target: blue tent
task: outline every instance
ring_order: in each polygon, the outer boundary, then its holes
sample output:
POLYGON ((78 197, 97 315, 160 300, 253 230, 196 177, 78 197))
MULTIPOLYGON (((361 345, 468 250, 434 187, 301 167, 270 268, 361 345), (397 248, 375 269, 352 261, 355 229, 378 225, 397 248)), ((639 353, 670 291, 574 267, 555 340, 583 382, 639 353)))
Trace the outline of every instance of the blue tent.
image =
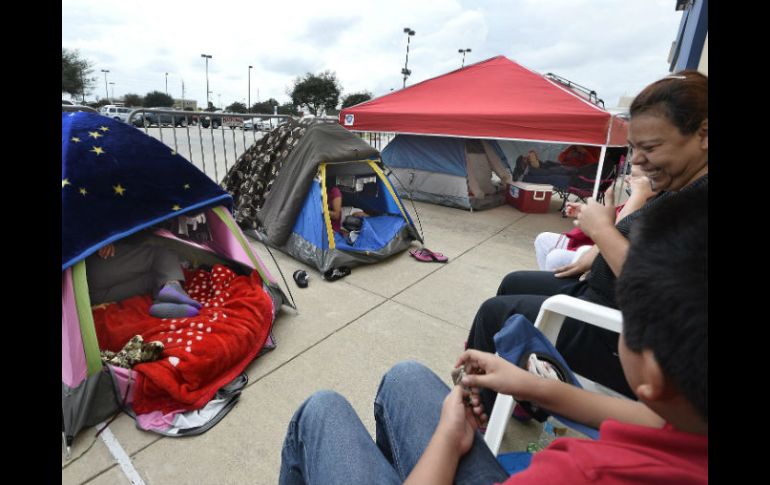
POLYGON ((409 247, 412 240, 421 240, 395 188, 383 171, 378 152, 352 133, 335 123, 305 120, 285 123, 264 137, 242 155, 223 180, 223 186, 233 194, 236 220, 245 230, 267 243, 324 272, 332 268, 377 262, 409 247), (343 206, 359 208, 371 216, 362 218, 362 225, 355 240, 332 230, 328 209, 327 186, 337 186, 343 194, 343 206))
POLYGON ((403 194, 408 194, 414 199, 468 209, 480 209, 497 206, 503 204, 506 186, 511 180, 511 172, 505 155, 496 140, 482 140, 467 138, 406 135, 397 135, 382 151, 383 163, 392 170, 398 188, 403 194))

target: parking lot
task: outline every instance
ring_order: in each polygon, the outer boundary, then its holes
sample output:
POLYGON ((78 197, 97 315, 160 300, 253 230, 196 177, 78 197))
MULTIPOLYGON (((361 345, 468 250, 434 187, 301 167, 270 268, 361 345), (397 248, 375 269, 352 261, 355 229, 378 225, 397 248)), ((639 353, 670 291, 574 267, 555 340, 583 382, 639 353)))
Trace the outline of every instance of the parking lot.
POLYGON ((223 179, 229 168, 233 166, 238 157, 249 147, 263 136, 264 132, 244 130, 239 128, 232 129, 228 127, 213 128, 202 128, 199 124, 185 127, 159 127, 138 128, 172 148, 178 153, 189 160, 197 167, 218 183, 223 179))

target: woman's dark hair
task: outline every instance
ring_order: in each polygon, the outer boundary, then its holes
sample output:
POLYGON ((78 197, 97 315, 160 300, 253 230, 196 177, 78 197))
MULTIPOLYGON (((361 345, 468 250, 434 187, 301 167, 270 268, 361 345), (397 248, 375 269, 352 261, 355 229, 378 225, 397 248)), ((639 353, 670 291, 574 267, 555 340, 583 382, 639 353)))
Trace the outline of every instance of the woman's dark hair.
POLYGON ((708 77, 695 70, 683 70, 654 82, 648 86, 634 99, 629 110, 631 118, 638 115, 652 111, 665 116, 678 128, 683 135, 690 135, 697 131, 702 121, 708 118, 708 77))

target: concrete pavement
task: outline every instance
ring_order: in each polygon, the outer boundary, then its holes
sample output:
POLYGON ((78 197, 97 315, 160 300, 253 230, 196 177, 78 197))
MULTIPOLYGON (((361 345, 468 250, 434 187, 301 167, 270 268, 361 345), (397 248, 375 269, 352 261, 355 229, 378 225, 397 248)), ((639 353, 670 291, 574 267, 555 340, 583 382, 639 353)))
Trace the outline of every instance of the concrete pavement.
MULTIPOLYGON (((415 203, 424 232, 426 247, 449 256, 449 263, 420 263, 404 252, 378 264, 354 268, 350 276, 335 282, 325 282, 316 271, 277 251, 273 250, 298 305, 298 313, 284 307, 273 328, 278 347, 253 362, 247 369, 249 383, 237 405, 219 424, 199 437, 167 438, 137 429, 129 416, 121 415, 109 427, 142 480, 148 484, 272 484, 277 483, 282 443, 289 420, 298 406, 315 390, 332 389, 347 397, 372 435, 375 431, 372 404, 381 376, 394 364, 407 358, 421 361, 450 383, 450 371, 463 346, 475 312, 484 299, 493 296, 503 275, 518 269, 536 269, 533 240, 540 231, 562 232, 572 227, 570 219, 562 219, 558 211, 560 200, 554 199, 548 214, 525 214, 507 205, 484 211, 469 212, 426 203, 415 203), (309 288, 299 289, 290 278, 295 269, 307 269, 311 277, 309 288)), ((124 484, 131 483, 100 438, 85 455, 68 465, 62 457, 62 484, 124 484)), ((502 450, 522 450, 541 433, 539 425, 511 423, 502 450)), ((95 428, 84 429, 75 440, 71 456, 77 457, 94 442, 95 428)), ((273 274, 281 279, 270 256, 261 244, 251 243, 273 274)), ((410 201, 405 201, 414 217, 410 201)))

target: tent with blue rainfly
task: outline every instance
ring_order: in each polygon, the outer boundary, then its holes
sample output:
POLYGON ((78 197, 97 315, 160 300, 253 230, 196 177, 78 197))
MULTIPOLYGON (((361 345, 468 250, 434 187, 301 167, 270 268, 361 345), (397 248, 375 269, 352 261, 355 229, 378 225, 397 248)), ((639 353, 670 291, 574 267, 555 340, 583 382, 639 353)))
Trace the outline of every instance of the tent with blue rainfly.
POLYGON ((235 219, 248 233, 323 272, 336 268, 377 262, 408 248, 413 240, 422 240, 390 179, 384 172, 379 152, 337 123, 307 119, 300 121, 289 121, 266 135, 242 155, 223 180, 223 186, 233 194, 235 219), (328 206, 328 188, 335 185, 342 192, 343 206, 360 208, 370 216, 364 217, 356 239, 344 236, 332 229, 328 206))
POLYGON ((505 202, 505 189, 512 179, 505 154, 498 141, 456 137, 418 136, 414 135, 397 135, 382 151, 383 162, 392 170, 399 189, 410 195, 413 199, 466 209, 483 209, 498 206, 505 202))
MULTIPOLYGON (((204 215, 212 238, 204 243, 179 239, 168 233, 163 239, 190 260, 225 264, 246 274, 258 274, 257 280, 272 301, 272 318, 264 323, 268 333, 284 299, 282 291, 250 246, 231 215, 232 198, 201 171, 166 145, 123 123, 94 113, 75 112, 62 114, 62 432, 68 449, 77 433, 84 427, 94 425, 114 413, 122 404, 116 389, 124 389, 131 373, 102 363, 88 289, 85 259, 108 244, 182 215, 204 215)), ((273 345, 269 336, 263 346, 273 345)))

